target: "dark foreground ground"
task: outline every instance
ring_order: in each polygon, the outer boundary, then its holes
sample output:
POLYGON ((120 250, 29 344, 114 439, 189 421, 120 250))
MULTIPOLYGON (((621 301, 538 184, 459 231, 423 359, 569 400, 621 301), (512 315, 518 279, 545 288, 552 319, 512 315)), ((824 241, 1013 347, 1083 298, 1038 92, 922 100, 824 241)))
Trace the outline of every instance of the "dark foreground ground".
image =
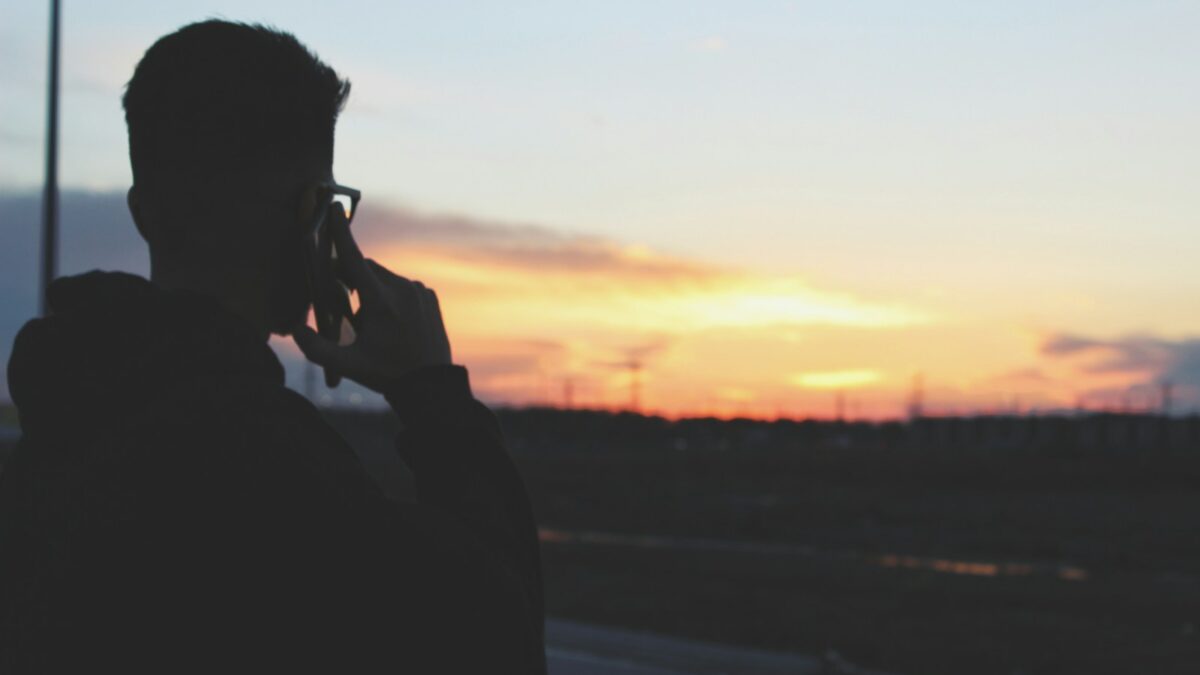
POLYGON ((658 445, 612 432, 610 446, 571 442, 570 433, 548 438, 527 427, 534 419, 506 418, 541 524, 558 530, 659 534, 663 540, 598 539, 544 544, 547 601, 551 614, 729 643, 813 653, 837 651, 855 663, 907 674, 1200 673, 1200 456, 1175 454, 969 453, 917 448, 774 447, 723 442, 658 445), (797 544, 723 549, 702 540, 797 544))
MULTIPOLYGON (((904 674, 1200 673, 1200 452, 1083 452, 1071 449, 964 451, 880 443, 806 442, 743 422, 685 433, 627 418, 508 410, 500 415, 541 523, 548 612, 559 617, 725 643, 819 655, 837 654, 856 664, 904 674)), ((362 447, 388 431, 353 416, 336 420, 362 447)))
MULTIPOLYGON (((1177 452, 959 451, 882 443, 802 442, 742 423, 677 435, 670 425, 613 417, 510 411, 500 415, 541 524, 548 613, 562 618, 737 645, 843 658, 863 666, 908 675, 1111 673, 1200 673, 1200 453, 1177 452)), ((388 416, 330 412, 330 416, 389 492, 403 497, 407 476, 389 451, 395 422, 388 416)))
MULTIPOLYGON (((789 471, 760 475, 764 494, 777 496, 757 508, 742 506, 740 517, 712 515, 712 500, 727 480, 697 478, 686 490, 661 467, 649 468, 639 459, 552 460, 524 458, 522 463, 538 510, 545 523, 599 527, 597 509, 614 513, 606 530, 660 533, 674 531, 715 536, 790 540, 837 552, 891 552, 966 561, 1066 561, 1085 570, 1085 578, 1064 579, 1054 575, 989 576, 885 567, 862 558, 765 552, 551 542, 543 545, 549 610, 555 615, 739 644, 816 653, 835 650, 857 663, 904 673, 1200 673, 1200 586, 1196 573, 1200 498, 1195 495, 1077 489, 1069 492, 930 480, 872 488, 850 477, 810 472, 794 480, 790 499, 773 490, 789 471), (625 483, 634 498, 604 497, 579 485, 579 476, 625 483), (675 512, 672 517, 658 514, 656 505, 675 512)), ((750 498, 740 490, 724 492, 731 505, 750 498)))

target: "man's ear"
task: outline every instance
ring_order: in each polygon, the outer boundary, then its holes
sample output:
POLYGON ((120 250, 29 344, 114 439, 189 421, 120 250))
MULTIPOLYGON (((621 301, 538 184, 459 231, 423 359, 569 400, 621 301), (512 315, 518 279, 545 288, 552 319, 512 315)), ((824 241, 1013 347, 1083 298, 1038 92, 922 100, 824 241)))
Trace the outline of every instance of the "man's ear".
POLYGON ((149 246, 153 237, 150 221, 146 216, 136 185, 130 187, 127 193, 127 204, 130 214, 139 233, 149 246))

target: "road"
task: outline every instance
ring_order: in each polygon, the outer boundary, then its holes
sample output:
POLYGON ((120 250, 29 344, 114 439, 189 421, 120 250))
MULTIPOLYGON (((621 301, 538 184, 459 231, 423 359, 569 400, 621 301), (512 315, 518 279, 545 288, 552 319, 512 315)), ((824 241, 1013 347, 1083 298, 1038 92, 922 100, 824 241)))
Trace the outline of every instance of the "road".
POLYGON ((551 618, 547 623, 547 653, 550 675, 784 675, 819 675, 827 672, 819 659, 791 654, 739 648, 668 637, 627 630, 601 627, 551 618))

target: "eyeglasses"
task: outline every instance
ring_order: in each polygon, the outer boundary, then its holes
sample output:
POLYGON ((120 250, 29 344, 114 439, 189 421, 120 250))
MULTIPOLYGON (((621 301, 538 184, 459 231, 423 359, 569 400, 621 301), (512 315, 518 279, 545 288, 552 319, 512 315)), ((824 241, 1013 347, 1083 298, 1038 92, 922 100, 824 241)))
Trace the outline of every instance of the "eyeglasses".
POLYGON ((331 182, 323 182, 314 185, 306 191, 301 204, 302 213, 308 214, 309 222, 303 235, 317 241, 322 241, 330 206, 335 203, 340 204, 349 224, 357 211, 357 205, 361 198, 361 191, 331 182))

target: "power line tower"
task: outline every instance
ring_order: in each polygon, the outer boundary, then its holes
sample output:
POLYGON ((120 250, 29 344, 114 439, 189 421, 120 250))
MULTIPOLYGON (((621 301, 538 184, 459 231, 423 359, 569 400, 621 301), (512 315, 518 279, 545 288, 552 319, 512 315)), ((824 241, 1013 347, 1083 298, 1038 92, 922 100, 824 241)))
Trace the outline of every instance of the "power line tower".
POLYGON ((924 378, 922 373, 919 372, 913 375, 911 390, 908 407, 908 414, 910 421, 915 421, 923 416, 924 391, 924 378))
POLYGON ((1171 380, 1167 380, 1161 383, 1161 387, 1160 412, 1163 417, 1169 417, 1171 413, 1174 384, 1171 380))
POLYGON ((641 376, 644 365, 642 361, 635 356, 632 356, 626 364, 630 372, 630 387, 631 389, 630 410, 635 413, 641 413, 641 395, 642 381, 641 376))
POLYGON ((659 348, 656 344, 644 347, 626 350, 626 358, 620 361, 600 361, 595 363, 601 366, 626 370, 629 375, 629 412, 642 413, 642 398, 643 376, 645 368, 645 357, 659 348))
POLYGON ((563 388, 563 409, 574 409, 574 383, 572 378, 568 377, 564 379, 563 388))
POLYGON ((630 397, 628 411, 635 413, 641 413, 642 381, 642 374, 644 367, 644 363, 638 356, 636 351, 631 351, 628 357, 625 361, 605 364, 613 367, 627 370, 629 374, 630 397))

